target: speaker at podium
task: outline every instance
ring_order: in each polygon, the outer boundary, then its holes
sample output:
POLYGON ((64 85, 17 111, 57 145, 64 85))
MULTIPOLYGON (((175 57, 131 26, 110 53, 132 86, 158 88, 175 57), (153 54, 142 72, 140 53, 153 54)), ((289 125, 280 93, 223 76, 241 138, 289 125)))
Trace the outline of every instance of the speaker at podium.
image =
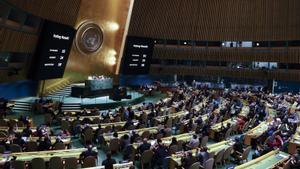
POLYGON ((110 95, 109 98, 112 100, 117 101, 121 101, 123 99, 131 99, 132 97, 131 95, 127 95, 127 88, 123 87, 122 87, 116 86, 118 87, 114 87, 113 91, 110 95))

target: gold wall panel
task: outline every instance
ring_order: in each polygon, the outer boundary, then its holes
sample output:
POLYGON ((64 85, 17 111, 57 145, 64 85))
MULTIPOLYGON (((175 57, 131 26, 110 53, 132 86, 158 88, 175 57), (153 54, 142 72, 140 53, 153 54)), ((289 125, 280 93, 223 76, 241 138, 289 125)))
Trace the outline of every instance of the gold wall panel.
POLYGON ((84 54, 77 49, 75 45, 73 45, 70 55, 66 70, 65 76, 70 76, 77 80, 84 80, 83 78, 89 75, 101 75, 114 76, 117 74, 116 71, 117 65, 119 62, 122 43, 124 35, 124 31, 126 27, 126 22, 130 5, 131 0, 81 0, 81 5, 79 11, 77 20, 75 26, 76 30, 81 25, 86 22, 90 22, 95 23, 100 26, 103 31, 103 43, 101 48, 98 52, 91 54, 84 54), (80 74, 80 77, 76 76, 80 74))

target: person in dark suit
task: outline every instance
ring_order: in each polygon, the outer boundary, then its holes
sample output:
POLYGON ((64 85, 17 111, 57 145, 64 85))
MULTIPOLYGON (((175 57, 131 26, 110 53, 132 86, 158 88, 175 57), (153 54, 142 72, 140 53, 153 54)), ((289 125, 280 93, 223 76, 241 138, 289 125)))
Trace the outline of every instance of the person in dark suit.
POLYGON ((40 142, 38 147, 39 151, 41 151, 50 150, 52 146, 51 141, 48 136, 45 136, 43 141, 40 142))
POLYGON ((154 159, 153 157, 154 163, 152 164, 159 166, 160 168, 163 164, 164 159, 169 155, 168 149, 164 144, 163 146, 162 140, 158 139, 157 142, 158 145, 157 146, 154 150, 154 159))
POLYGON ((194 156, 193 158, 192 152, 188 152, 188 153, 182 160, 182 164, 183 168, 188 168, 186 169, 190 168, 190 166, 196 162, 196 160, 194 156))
POLYGON ((32 135, 32 131, 29 125, 26 125, 28 126, 24 129, 23 129, 22 133, 24 137, 30 137, 32 135))
POLYGON ((144 143, 140 145, 138 149, 139 153, 141 154, 145 151, 150 149, 151 145, 150 143, 149 145, 147 138, 144 138, 143 142, 144 143))
POLYGON ((291 163, 291 169, 299 169, 300 167, 300 149, 297 149, 297 153, 292 156, 291 163))
POLYGON ((243 142, 239 139, 241 138, 236 137, 235 140, 235 142, 233 146, 233 151, 234 151, 232 155, 236 160, 238 156, 242 154, 244 150, 243 149, 243 142))
POLYGON ((97 152, 92 149, 93 148, 92 145, 89 145, 86 151, 82 152, 80 155, 80 159, 83 160, 87 157, 92 156, 96 158, 97 158, 98 154, 97 152))
POLYGON ((203 166, 203 163, 207 161, 209 158, 209 154, 207 150, 209 149, 207 147, 203 147, 200 151, 198 155, 198 159, 201 165, 203 166))
POLYGON ((22 135, 18 134, 16 134, 16 136, 13 140, 13 144, 16 144, 23 148, 25 147, 26 142, 22 139, 22 135))
POLYGON ((106 169, 113 169, 113 165, 116 164, 116 160, 111 158, 111 154, 109 151, 106 155, 106 159, 102 162, 102 164, 105 168, 106 169))

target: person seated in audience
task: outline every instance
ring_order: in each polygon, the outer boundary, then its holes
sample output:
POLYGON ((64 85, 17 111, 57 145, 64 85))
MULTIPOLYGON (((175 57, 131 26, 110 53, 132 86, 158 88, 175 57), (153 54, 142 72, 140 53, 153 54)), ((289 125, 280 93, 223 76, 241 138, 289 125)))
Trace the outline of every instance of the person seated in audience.
POLYGON ((52 146, 50 138, 47 136, 46 135, 43 139, 43 141, 41 141, 42 139, 40 136, 40 140, 38 148, 39 151, 43 151, 50 150, 52 146))
POLYGON ((112 136, 112 139, 118 139, 119 137, 118 138, 118 133, 116 132, 114 132, 112 136))
POLYGON ((92 122, 93 121, 89 118, 85 117, 81 122, 83 124, 91 124, 92 122))
POLYGON ((111 159, 111 154, 109 151, 106 155, 106 159, 102 162, 102 166, 106 167, 104 168, 107 169, 113 169, 113 165, 116 164, 116 160, 112 158, 111 159))
POLYGON ((140 139, 140 135, 138 134, 137 133, 135 130, 133 130, 129 133, 130 135, 130 143, 132 143, 136 142, 139 137, 140 139))
POLYGON ((87 116, 88 114, 88 112, 86 108, 84 108, 82 112, 81 111, 82 116, 87 116))
POLYGON ((15 136, 16 134, 14 127, 11 126, 9 127, 7 132, 8 136, 15 136))
POLYGON ((91 109, 91 115, 95 115, 93 116, 99 115, 99 109, 97 107, 93 107, 95 108, 91 109))
POLYGON ((32 134, 33 133, 29 125, 28 124, 24 130, 23 128, 22 135, 25 137, 30 137, 32 134))
POLYGON ((60 131, 62 132, 59 133, 59 135, 61 138, 66 138, 72 135, 70 133, 67 129, 64 129, 60 131))
POLYGON ((242 117, 241 118, 237 118, 237 123, 238 129, 237 127, 238 133, 242 133, 243 128, 246 122, 246 119, 242 117))
POLYGON ((37 130, 37 133, 36 133, 38 137, 41 137, 52 134, 50 133, 48 133, 48 127, 44 125, 39 125, 41 126, 38 126, 36 130, 37 130))
POLYGON ((130 138, 128 134, 125 134, 121 139, 120 143, 121 141, 121 149, 124 150, 129 144, 130 146, 131 141, 130 143, 130 138))
POLYGON ((170 142, 169 148, 174 145, 178 145, 178 142, 176 137, 172 137, 171 144, 170 142))
POLYGON ((244 151, 243 147, 243 143, 241 139, 238 137, 236 137, 235 140, 235 142, 233 146, 233 151, 232 155, 235 159, 239 159, 237 157, 241 155, 244 151))
POLYGON ((293 169, 299 169, 300 167, 300 150, 298 147, 297 152, 297 153, 293 155, 292 154, 290 168, 293 169))
POLYGON ((106 111, 101 112, 101 117, 104 119, 102 120, 110 119, 110 113, 109 115, 110 110, 106 111))
POLYGON ((87 150, 81 153, 80 156, 80 160, 82 161, 86 158, 91 156, 96 158, 97 160, 98 154, 97 152, 93 150, 93 146, 91 144, 87 146, 87 150))
POLYGON ((55 145, 60 143, 64 143, 61 138, 60 136, 56 137, 55 144, 54 142, 52 147, 55 147, 55 145))
POLYGON ((255 150, 252 156, 252 160, 253 159, 257 158, 263 155, 268 153, 268 152, 272 151, 272 147, 271 149, 268 145, 263 145, 262 147, 260 146, 256 146, 254 150, 255 150))
POLYGON ((143 142, 138 148, 138 151, 140 155, 145 151, 150 149, 151 148, 151 144, 147 142, 149 141, 147 140, 149 139, 145 138, 144 137, 143 142))
POLYGON ((21 116, 17 119, 22 122, 23 122, 24 125, 29 125, 29 121, 27 117, 24 117, 23 115, 19 115, 21 116))
POLYGON ((202 149, 201 147, 199 154, 198 155, 198 159, 201 165, 203 166, 204 162, 206 162, 209 158, 208 148, 207 147, 203 147, 202 149))
POLYGON ((283 144, 282 137, 281 139, 280 135, 276 134, 275 136, 270 136, 272 137, 268 140, 267 144, 271 149, 275 149, 280 148, 283 144))
POLYGON ((199 145, 199 139, 197 135, 195 134, 194 134, 189 142, 186 146, 187 151, 189 149, 194 149, 198 147, 199 145))
POLYGON ((23 148, 25 147, 26 143, 23 139, 21 134, 16 134, 16 136, 12 141, 13 144, 16 144, 23 148))
POLYGON ((189 167, 196 162, 196 158, 191 154, 193 153, 189 151, 189 153, 188 151, 186 155, 185 153, 185 155, 182 159, 182 167, 185 169, 191 168, 189 167))
POLYGON ((123 127, 123 130, 128 130, 129 127, 134 125, 133 121, 130 119, 129 121, 128 119, 123 127))
POLYGON ((154 166, 159 166, 160 168, 163 164, 164 159, 169 155, 168 150, 168 148, 163 144, 161 139, 157 139, 157 146, 152 150, 154 151, 153 162, 154 166))
POLYGON ((228 131, 231 126, 230 122, 229 124, 228 122, 226 126, 225 127, 222 121, 220 130, 217 135, 218 137, 215 139, 218 141, 220 141, 224 139, 225 135, 225 134, 227 131, 227 129, 228 131))

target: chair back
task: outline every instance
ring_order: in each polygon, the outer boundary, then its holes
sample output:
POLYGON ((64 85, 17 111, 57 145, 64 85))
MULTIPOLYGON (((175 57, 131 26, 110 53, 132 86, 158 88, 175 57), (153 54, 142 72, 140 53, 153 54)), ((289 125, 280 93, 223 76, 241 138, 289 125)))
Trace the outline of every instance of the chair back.
POLYGON ((177 144, 177 149, 178 151, 182 151, 183 150, 183 146, 184 142, 183 140, 179 140, 177 144))
POLYGON ((61 142, 58 142, 60 143, 56 143, 54 146, 54 149, 57 150, 64 150, 65 148, 65 144, 61 142))
POLYGON ((215 164, 218 163, 222 162, 223 157, 225 150, 224 149, 220 151, 216 154, 215 159, 215 164))
POLYGON ((9 126, 11 127, 15 127, 17 123, 17 121, 13 119, 9 120, 9 126))
POLYGON ((224 138, 227 139, 229 138, 232 131, 232 128, 231 127, 226 131, 225 136, 224 138))
POLYGON ((101 122, 100 118, 98 117, 97 117, 93 119, 92 123, 95 124, 100 124, 101 122))
POLYGON ((44 159, 42 158, 35 158, 31 160, 31 165, 32 169, 46 169, 46 165, 44 159))
POLYGON ((241 157, 242 160, 247 160, 247 158, 251 150, 251 146, 248 146, 244 151, 242 155, 242 159, 241 157))
POLYGON ((176 168, 178 165, 178 163, 171 158, 169 158, 168 165, 168 169, 176 169, 176 168))
POLYGON ((15 169, 26 169, 25 161, 15 160, 17 161, 13 161, 12 164, 12 168, 15 169))
POLYGON ((30 152, 35 151, 39 150, 38 149, 38 145, 37 142, 33 141, 29 141, 28 143, 27 141, 26 150, 30 152))
POLYGON ((244 133, 248 131, 249 126, 250 122, 248 121, 244 124, 243 128, 242 132, 243 130, 243 134, 244 133))
POLYGON ((78 168, 77 164, 78 166, 77 162, 77 158, 73 157, 71 158, 66 158, 65 161, 65 169, 77 169, 78 168))
POLYGON ((82 168, 95 167, 97 162, 97 159, 95 157, 91 156, 87 157, 83 160, 82 168))
POLYGON ((120 140, 116 138, 115 139, 111 139, 109 143, 109 148, 111 152, 118 152, 120 148, 120 140))
POLYGON ((233 147, 231 146, 227 148, 224 153, 223 160, 228 160, 230 157, 231 153, 233 149, 233 147))
POLYGON ((152 150, 147 150, 143 152, 141 156, 141 163, 144 164, 150 163, 154 154, 152 150))
POLYGON ((47 169, 63 169, 64 168, 62 158, 60 157, 51 157, 49 163, 49 168, 47 169))
POLYGON ((172 118, 169 118, 166 123, 166 125, 168 128, 172 128, 172 118))
POLYGON ((115 123, 116 122, 120 122, 121 121, 121 117, 119 116, 118 116, 114 118, 115 123))
POLYGON ((163 135, 164 134, 160 133, 156 135, 156 139, 159 139, 163 138, 163 135))
POLYGON ((8 125, 7 121, 3 119, 0 119, 0 126, 5 127, 9 126, 8 125))
POLYGON ((50 125, 52 124, 52 115, 48 113, 44 115, 44 120, 45 124, 50 125))
POLYGON ((209 152, 209 158, 214 158, 215 154, 215 152, 209 152))
POLYGON ((94 136, 93 129, 90 127, 86 127, 88 128, 85 128, 83 133, 84 139, 84 143, 91 142, 93 141, 94 136))
POLYGON ((205 161, 203 165, 204 169, 213 169, 214 161, 214 160, 215 159, 211 158, 209 159, 206 161, 205 161))
POLYGON ((18 127, 24 127, 25 126, 23 122, 24 121, 18 121, 17 124, 18 127))
POLYGON ((14 153, 18 152, 22 152, 22 149, 19 145, 15 144, 11 144, 10 147, 11 152, 14 153))
POLYGON ((184 124, 180 124, 179 129, 179 134, 183 134, 184 132, 184 128, 185 128, 184 124))
POLYGON ((0 154, 3 154, 4 153, 6 149, 4 145, 0 145, 0 154))
POLYGON ((7 134, 4 132, 0 132, 0 138, 7 138, 7 134))
POLYGON ((61 122, 61 128, 62 130, 66 130, 70 131, 70 127, 71 125, 69 121, 63 120, 61 122))
POLYGON ((143 139, 146 138, 148 139, 150 136, 150 131, 147 130, 143 132, 141 136, 143 139))
POLYGON ((190 169, 199 169, 200 167, 200 162, 196 162, 192 164, 189 168, 190 169))
POLYGON ((170 145, 169 152, 170 156, 171 154, 175 154, 178 150, 178 146, 176 145, 172 145, 171 147, 170 145))
POLYGON ((204 136, 201 140, 201 147, 205 147, 207 144, 208 140, 208 136, 204 136))

